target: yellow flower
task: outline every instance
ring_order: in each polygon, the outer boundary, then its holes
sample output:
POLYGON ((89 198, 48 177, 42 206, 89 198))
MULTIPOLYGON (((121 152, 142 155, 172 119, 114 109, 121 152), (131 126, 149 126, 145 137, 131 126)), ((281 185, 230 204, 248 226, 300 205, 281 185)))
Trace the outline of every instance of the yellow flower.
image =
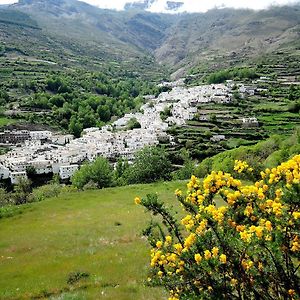
POLYGON ((218 247, 213 247, 212 249, 212 253, 213 257, 217 257, 218 255, 219 250, 218 247))
POLYGON ((261 226, 257 226, 255 229, 256 236, 260 239, 261 237, 262 239, 263 233, 263 227, 261 226))
POLYGON ((272 229, 272 223, 270 221, 266 221, 265 224, 266 229, 269 231, 273 230, 272 229))
POLYGON ((225 264, 227 261, 227 256, 225 254, 221 254, 219 259, 222 264, 225 264))
POLYGON ((141 198, 139 197, 135 197, 134 201, 136 205, 139 205, 141 202, 141 198))
POLYGON ((161 248, 163 244, 162 241, 158 241, 156 242, 156 246, 159 250, 161 248))
POLYGON ((243 225, 237 225, 236 227, 236 231, 239 232, 241 232, 245 230, 245 226, 243 225))
POLYGON ((248 204, 244 211, 244 215, 248 216, 249 217, 252 213, 253 215, 253 209, 251 205, 249 204, 248 204))
POLYGON ((177 197, 182 196, 182 191, 180 189, 176 189, 175 194, 177 197))
POLYGON ((296 294, 295 290, 291 289, 289 289, 288 292, 289 296, 293 297, 293 296, 297 295, 296 294))
POLYGON ((294 239, 294 241, 292 243, 291 251, 296 252, 300 251, 300 244, 297 239, 294 239))
POLYGON ((195 260, 197 263, 198 264, 201 262, 202 258, 202 257, 198 252, 196 255, 195 253, 195 257, 194 255, 195 260))
POLYGON ((266 241, 272 241, 272 237, 269 235, 268 234, 265 238, 266 241))
POLYGON ((242 263, 242 267, 247 271, 252 267, 254 263, 250 260, 246 261, 248 260, 243 259, 241 265, 242 263))
POLYGON ((238 280, 234 278, 232 278, 230 282, 231 284, 231 285, 235 286, 238 282, 238 280))
POLYGON ((211 257, 211 252, 209 250, 205 250, 204 252, 204 256, 206 260, 210 259, 211 257))
POLYGON ((296 220, 300 219, 300 212, 296 211, 298 212, 293 212, 292 215, 295 220, 296 220))
POLYGON ((172 237, 170 236, 166 236, 165 239, 166 244, 168 244, 168 245, 172 243, 172 237))
POLYGON ((252 233, 248 233, 245 229, 244 231, 240 232, 240 236, 243 241, 249 243, 251 242, 252 233))
POLYGON ((196 233, 200 235, 201 234, 203 233, 206 228, 207 224, 207 220, 205 219, 203 219, 200 223, 196 230, 196 233))
POLYGON ((196 240, 196 235, 193 233, 192 233, 185 239, 184 243, 184 247, 187 249, 188 249, 193 245, 196 240))
POLYGON ((182 252, 183 248, 181 244, 177 243, 178 244, 174 244, 174 246, 173 246, 178 254, 180 254, 182 252))
POLYGON ((162 271, 158 271, 157 275, 160 277, 164 276, 163 275, 163 272, 162 271))

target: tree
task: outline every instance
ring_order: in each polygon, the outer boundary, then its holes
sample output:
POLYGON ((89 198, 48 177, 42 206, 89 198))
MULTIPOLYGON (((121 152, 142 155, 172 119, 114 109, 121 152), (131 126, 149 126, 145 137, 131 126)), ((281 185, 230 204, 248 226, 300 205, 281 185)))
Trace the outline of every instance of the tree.
POLYGON ((127 126, 127 128, 130 130, 137 128, 141 128, 141 124, 138 122, 136 118, 132 118, 128 121, 127 126))
POLYGON ((112 168, 107 159, 103 158, 104 157, 100 157, 95 160, 95 162, 91 164, 90 176, 91 176, 90 180, 97 184, 98 188, 102 188, 110 186, 112 183, 112 168))
POLYGON ((69 132, 74 135, 74 136, 78 138, 78 136, 79 138, 83 129, 83 125, 78 121, 77 122, 76 116, 72 116, 69 124, 69 132))
POLYGON ((81 167, 81 168, 74 173, 71 179, 72 185, 80 189, 81 189, 89 182, 91 177, 90 172, 90 165, 86 164, 82 166, 81 167))
POLYGON ((14 191, 13 198, 16 205, 24 204, 27 203, 28 199, 29 196, 32 190, 31 182, 29 179, 25 178, 20 178, 18 184, 14 187, 14 191))
POLYGON ((170 161, 166 152, 163 148, 153 147, 146 147, 140 151, 136 154, 134 164, 130 167, 126 171, 124 175, 127 180, 129 184, 136 183, 147 183, 154 182, 160 180, 168 180, 170 177, 171 169, 171 165, 170 161))
POLYGON ((104 105, 102 106, 98 106, 97 112, 99 116, 101 121, 106 122, 108 122, 109 121, 111 117, 111 113, 110 109, 108 105, 104 105))
POLYGON ((53 106, 55 105, 57 107, 63 107, 65 100, 63 96, 61 95, 55 95, 49 99, 49 101, 53 106))
POLYGON ((112 173, 112 168, 109 163, 108 160, 102 157, 99 157, 92 163, 84 165, 78 170, 74 174, 71 179, 72 184, 77 188, 81 189, 87 184, 91 182, 95 183, 98 188, 102 188, 110 186, 112 183, 113 174, 112 173))

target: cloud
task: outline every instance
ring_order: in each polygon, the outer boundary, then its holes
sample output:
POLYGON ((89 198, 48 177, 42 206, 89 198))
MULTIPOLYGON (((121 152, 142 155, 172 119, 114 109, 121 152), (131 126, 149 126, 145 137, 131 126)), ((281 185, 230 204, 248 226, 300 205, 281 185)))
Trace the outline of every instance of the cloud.
POLYGON ((19 1, 13 0, 5 0, 7 1, 3 0, 0 0, 0 5, 5 4, 10 4, 18 2, 19 1))
MULTIPOLYGON (((295 3, 300 1, 298 0, 239 0, 174 0, 172 1, 184 2, 184 4, 179 10, 179 12, 204 12, 211 8, 218 7, 248 8, 255 9, 261 9, 269 7, 271 5, 279 5, 290 4, 295 3)), ((90 4, 95 5, 102 8, 122 10, 127 2, 144 2, 144 0, 84 0, 80 0, 90 4)), ((149 10, 153 12, 166 12, 167 0, 155 0, 153 4, 149 10)), ((0 4, 8 4, 17 2, 17 0, 0 0, 0 4)))
POLYGON ((184 0, 185 3, 181 10, 192 12, 204 12, 211 8, 218 7, 244 8, 259 9, 263 9, 268 7, 272 5, 281 5, 295 3, 298 1, 276 0, 277 1, 271 0, 250 0, 252 1, 246 0, 222 0, 204 1, 184 0))

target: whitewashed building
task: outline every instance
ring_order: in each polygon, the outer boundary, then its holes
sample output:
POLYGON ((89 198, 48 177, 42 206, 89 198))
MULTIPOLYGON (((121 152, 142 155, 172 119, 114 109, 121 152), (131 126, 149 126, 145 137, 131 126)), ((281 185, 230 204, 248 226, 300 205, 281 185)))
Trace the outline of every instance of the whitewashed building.
POLYGON ((78 171, 79 166, 77 165, 69 165, 65 166, 60 166, 59 171, 59 175, 61 179, 67 179, 71 178, 74 173, 75 173, 77 169, 78 171))

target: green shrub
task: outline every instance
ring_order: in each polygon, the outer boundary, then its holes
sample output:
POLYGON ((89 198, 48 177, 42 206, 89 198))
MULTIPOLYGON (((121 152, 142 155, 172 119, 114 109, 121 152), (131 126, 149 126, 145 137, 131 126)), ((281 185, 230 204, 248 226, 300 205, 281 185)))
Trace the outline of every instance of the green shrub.
MULTIPOLYGON (((300 154, 296 156, 276 167, 261 172, 259 180, 252 184, 244 184, 228 173, 221 171, 211 173, 202 182, 193 175, 187 186, 187 194, 179 190, 174 191, 185 213, 184 217, 178 218, 167 205, 160 201, 157 194, 148 195, 142 199, 136 196, 135 203, 144 206, 155 218, 144 232, 151 246, 151 268, 148 282, 154 286, 160 285, 166 288, 170 294, 169 300, 251 299, 272 300, 300 299, 300 278, 299 266, 300 252, 300 154)), ((246 162, 235 161, 235 169, 238 173, 254 171, 246 162)))
POLYGON ((54 183, 55 184, 50 184, 39 187, 33 190, 30 196, 29 197, 28 202, 37 202, 42 201, 48 198, 57 197, 60 193, 62 189, 61 185, 54 183))
POLYGON ((83 279, 86 279, 90 277, 90 274, 87 272, 79 271, 75 271, 77 272, 72 272, 68 275, 67 282, 68 284, 72 284, 72 285, 83 279))

